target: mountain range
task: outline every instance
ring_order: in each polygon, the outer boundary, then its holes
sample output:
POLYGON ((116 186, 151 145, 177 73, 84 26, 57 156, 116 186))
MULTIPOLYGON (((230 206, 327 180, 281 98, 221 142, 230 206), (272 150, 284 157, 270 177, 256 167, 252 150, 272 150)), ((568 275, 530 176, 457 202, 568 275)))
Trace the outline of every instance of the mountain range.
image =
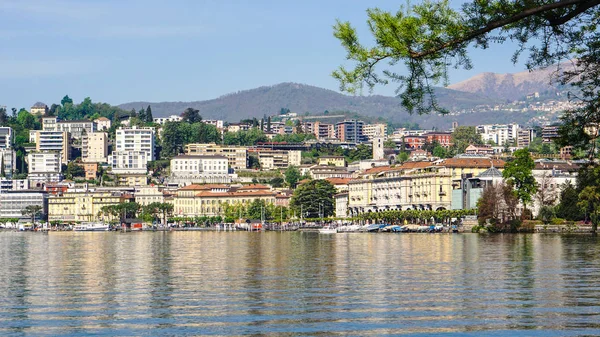
POLYGON ((522 99, 531 92, 546 92, 558 89, 548 84, 551 71, 543 70, 538 72, 524 72, 513 74, 503 74, 485 73, 477 75, 465 81, 451 85, 447 88, 436 88, 436 96, 440 105, 452 111, 460 112, 447 116, 441 116, 437 114, 421 115, 411 115, 400 105, 400 98, 376 95, 366 96, 349 96, 330 90, 304 84, 292 83, 284 83, 231 93, 212 100, 185 102, 132 102, 119 105, 124 110, 137 109, 151 105, 155 117, 179 114, 188 107, 197 108, 204 119, 220 119, 233 122, 243 119, 277 114, 282 107, 301 114, 309 111, 312 115, 320 114, 326 110, 331 112, 342 111, 356 113, 363 116, 374 117, 397 123, 416 123, 425 128, 448 128, 455 120, 461 124, 502 123, 511 122, 525 124, 537 113, 529 112, 499 112, 476 107, 492 106, 510 101, 522 99))

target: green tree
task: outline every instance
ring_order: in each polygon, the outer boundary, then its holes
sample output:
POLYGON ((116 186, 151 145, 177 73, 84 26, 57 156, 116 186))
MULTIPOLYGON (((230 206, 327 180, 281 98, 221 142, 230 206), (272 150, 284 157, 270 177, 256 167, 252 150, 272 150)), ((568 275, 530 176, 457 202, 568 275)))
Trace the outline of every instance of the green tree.
POLYGON ((66 104, 73 104, 73 100, 67 95, 66 95, 62 98, 61 103, 61 104, 64 108, 66 104))
POLYGON ((6 108, 2 107, 0 107, 0 126, 3 126, 8 123, 8 116, 6 110, 6 108))
POLYGON ((569 181, 562 186, 560 193, 560 200, 557 209, 556 213, 557 217, 572 221, 578 221, 584 219, 584 215, 579 206, 577 205, 579 200, 578 193, 574 185, 569 181))
POLYGON ((271 133, 272 129, 271 122, 271 117, 270 115, 267 119, 267 133, 271 133))
POLYGON ((437 145, 433 150, 432 155, 433 153, 433 156, 441 158, 447 158, 448 156, 448 150, 442 146, 441 145, 437 145))
POLYGON ((396 158, 396 162, 399 163, 403 163, 409 160, 410 157, 408 153, 404 151, 401 151, 396 158))
POLYGON ((146 114, 144 122, 149 123, 153 123, 154 121, 152 113, 151 107, 149 104, 146 110, 146 114))
POLYGON ((456 153, 464 153, 465 149, 471 144, 476 144, 480 145, 483 144, 483 141, 480 134, 479 134, 474 126, 458 126, 452 134, 452 145, 456 153))
POLYGON ((396 149, 397 147, 396 143, 391 139, 389 139, 384 142, 384 148, 391 149, 396 149))
POLYGON ((67 179, 72 179, 75 177, 85 177, 85 171, 83 167, 72 161, 65 165, 63 163, 63 172, 65 172, 65 175, 67 179))
POLYGON ((301 174, 298 168, 294 166, 291 165, 286 169, 285 174, 285 181, 290 187, 291 188, 296 188, 296 186, 300 178, 301 174))
POLYGON ((535 166, 533 159, 530 154, 528 149, 520 149, 514 152, 514 159, 506 164, 502 173, 505 180, 514 184, 515 191, 518 198, 522 203, 525 210, 527 204, 532 200, 532 196, 537 192, 537 184, 532 172, 535 166))
POLYGON ((40 217, 42 214, 42 210, 43 210, 42 206, 36 205, 30 205, 25 207, 25 208, 21 210, 22 215, 31 217, 31 222, 34 223, 36 218, 40 217))
MULTIPOLYGON (((334 27, 334 34, 341 42, 347 53, 346 58, 356 63, 352 70, 341 67, 332 74, 339 81, 342 91, 357 92, 366 84, 371 90, 376 84, 387 84, 391 81, 400 83, 399 94, 403 104, 410 112, 425 113, 432 111, 448 112, 438 105, 433 89, 434 85, 449 83, 447 70, 451 67, 471 69, 472 63, 468 55, 468 48, 472 46, 487 49, 493 44, 500 44, 508 40, 516 42, 517 46, 512 58, 516 63, 524 50, 530 53, 526 63, 529 69, 541 68, 567 60, 577 60, 578 67, 565 73, 562 77, 564 83, 574 79, 574 85, 583 91, 583 101, 587 100, 588 113, 597 110, 593 106, 599 99, 596 92, 600 79, 600 70, 597 51, 600 44, 600 34, 596 28, 599 16, 598 1, 584 0, 568 0, 550 1, 542 0, 520 1, 468 1, 458 9, 453 8, 449 0, 437 1, 425 1, 421 3, 402 7, 395 14, 375 8, 367 10, 368 24, 376 45, 368 47, 361 44, 356 31, 349 22, 338 21, 334 27), (380 72, 379 64, 394 66, 402 62, 408 71, 385 69, 380 72)), ((571 121, 582 129, 591 123, 582 123, 575 118, 566 118, 566 123, 571 121)), ((576 109, 572 117, 585 116, 583 109, 576 109)), ((594 121, 588 116, 586 121, 594 121)))
POLYGON ((335 211, 333 196, 336 192, 336 188, 327 180, 312 180, 299 186, 295 190, 290 201, 290 206, 298 215, 302 211, 304 217, 313 218, 319 217, 319 211, 321 210, 325 218, 333 215, 335 211))
POLYGON ((272 219, 272 214, 270 213, 270 209, 267 204, 265 200, 261 199, 255 199, 248 205, 247 212, 247 216, 251 219, 262 219, 267 220, 272 219))
POLYGON ((185 109, 181 116, 183 121, 186 122, 192 123, 201 122, 202 118, 199 113, 199 110, 191 108, 186 108, 188 109, 185 109))

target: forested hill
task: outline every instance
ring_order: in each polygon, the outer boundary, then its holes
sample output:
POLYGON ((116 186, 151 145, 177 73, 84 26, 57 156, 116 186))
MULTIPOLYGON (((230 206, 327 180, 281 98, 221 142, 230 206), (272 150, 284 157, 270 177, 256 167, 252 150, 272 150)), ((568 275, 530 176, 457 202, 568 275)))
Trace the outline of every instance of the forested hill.
MULTIPOLYGON (((325 111, 348 111, 367 116, 380 117, 393 122, 416 122, 425 127, 448 127, 454 120, 463 121, 463 116, 451 116, 443 117, 436 115, 418 116, 411 116, 400 106, 400 98, 380 96, 350 96, 341 94, 334 91, 302 84, 290 83, 284 83, 271 86, 266 86, 225 95, 212 100, 189 102, 136 102, 121 104, 120 107, 125 110, 138 109, 151 105, 155 117, 179 114, 188 107, 199 109, 203 119, 221 119, 232 122, 254 117, 261 117, 278 113, 281 108, 287 108, 294 112, 301 114, 308 112, 312 114, 319 114, 325 111)), ((471 108, 477 105, 494 103, 490 99, 476 94, 461 92, 448 89, 438 88, 438 98, 441 105, 450 109, 460 109, 471 108)))

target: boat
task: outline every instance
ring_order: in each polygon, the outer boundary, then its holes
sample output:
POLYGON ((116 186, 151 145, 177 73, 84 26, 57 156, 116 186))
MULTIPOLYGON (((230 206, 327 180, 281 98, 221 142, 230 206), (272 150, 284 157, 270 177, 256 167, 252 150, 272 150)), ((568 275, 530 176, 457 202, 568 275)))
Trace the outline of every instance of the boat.
POLYGON ((333 234, 337 233, 337 229, 331 226, 325 226, 319 229, 319 231, 320 234, 333 234))
POLYGON ((370 224, 366 229, 367 232, 378 232, 382 229, 388 225, 386 224, 370 224))
POLYGON ((73 231, 109 231, 109 225, 101 222, 94 222, 90 223, 84 223, 78 224, 73 227, 73 231))

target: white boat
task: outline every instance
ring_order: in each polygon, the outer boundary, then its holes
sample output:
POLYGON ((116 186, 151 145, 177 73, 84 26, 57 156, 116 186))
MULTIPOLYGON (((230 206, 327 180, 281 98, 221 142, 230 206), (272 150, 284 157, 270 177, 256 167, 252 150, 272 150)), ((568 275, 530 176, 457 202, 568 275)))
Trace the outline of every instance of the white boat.
POLYGON ((108 231, 109 229, 109 225, 104 223, 98 222, 94 222, 92 223, 82 223, 74 226, 73 231, 108 231))
POLYGON ((337 233, 337 229, 331 226, 324 226, 324 227, 319 229, 319 233, 322 234, 333 234, 337 233))

